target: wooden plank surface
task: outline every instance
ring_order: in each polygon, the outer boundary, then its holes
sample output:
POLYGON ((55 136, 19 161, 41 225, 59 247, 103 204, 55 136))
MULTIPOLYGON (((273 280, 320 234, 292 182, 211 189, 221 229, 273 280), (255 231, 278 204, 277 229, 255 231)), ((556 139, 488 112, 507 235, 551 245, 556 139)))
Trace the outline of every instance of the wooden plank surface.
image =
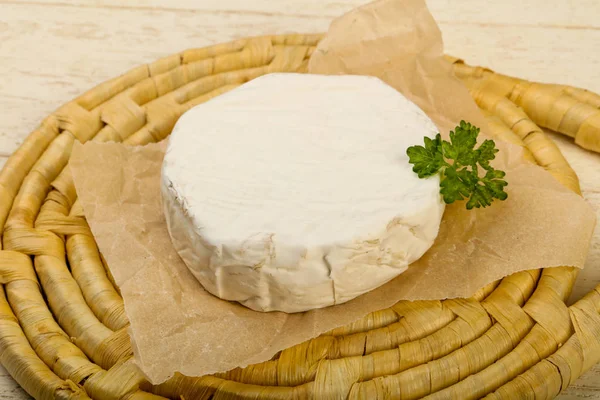
MULTIPOLYGON (((0 0, 0 166, 44 116, 82 92, 137 65, 192 47, 199 47, 241 37, 263 34, 324 31, 332 18, 366 1, 356 0, 127 0, 0 0)), ((489 3, 478 0, 427 0, 430 8, 440 25, 448 53, 504 73, 540 81, 566 83, 600 92, 600 0, 507 0, 489 3)), ((600 156, 578 149, 568 138, 556 137, 561 148, 580 176, 584 194, 593 205, 600 218, 600 156)), ((578 279, 573 295, 574 300, 600 283, 600 230, 597 230, 587 266, 578 279)), ((600 367, 595 367, 560 397, 564 400, 600 399, 600 367)), ((0 369, 0 399, 24 399, 28 396, 0 369)))

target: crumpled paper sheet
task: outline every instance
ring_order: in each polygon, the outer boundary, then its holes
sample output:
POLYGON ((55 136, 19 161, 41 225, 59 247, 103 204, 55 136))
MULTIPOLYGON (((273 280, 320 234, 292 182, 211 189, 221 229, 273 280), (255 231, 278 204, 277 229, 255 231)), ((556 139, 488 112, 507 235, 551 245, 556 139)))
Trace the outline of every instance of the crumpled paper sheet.
MULTIPOLYGON (((160 171, 166 143, 130 148, 114 143, 76 145, 70 164, 80 200, 93 233, 123 296, 126 312, 131 323, 130 332, 136 362, 151 383, 159 384, 179 372, 190 377, 209 374, 268 360, 277 352, 362 317, 370 312, 386 308, 401 300, 414 300, 468 297, 484 285, 521 270, 565 265, 583 267, 595 221, 594 213, 582 198, 567 190, 542 169, 524 162, 519 147, 497 141, 500 151, 496 166, 507 171, 509 199, 485 209, 466 211, 463 201, 447 207, 436 243, 424 257, 410 266, 407 272, 385 285, 344 304, 297 314, 255 312, 235 303, 220 300, 204 291, 173 249, 161 208, 160 171)), ((465 88, 451 76, 450 65, 443 60, 441 34, 422 0, 382 0, 359 8, 336 20, 311 59, 311 73, 333 74, 346 73, 376 75, 399 90, 421 107, 446 134, 461 118, 485 129, 485 121, 465 88)))

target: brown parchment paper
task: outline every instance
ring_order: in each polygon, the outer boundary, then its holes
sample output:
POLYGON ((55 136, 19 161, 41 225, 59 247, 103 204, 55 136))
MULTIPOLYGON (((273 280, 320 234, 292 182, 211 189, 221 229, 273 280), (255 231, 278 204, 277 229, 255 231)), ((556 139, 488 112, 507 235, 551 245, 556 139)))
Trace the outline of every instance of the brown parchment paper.
MULTIPOLYGON (((177 372, 190 376, 199 376, 268 360, 278 351, 360 318, 370 312, 388 307, 400 300, 439 299, 470 296, 486 284, 521 270, 565 265, 583 267, 595 221, 594 213, 581 198, 564 188, 542 169, 523 162, 520 148, 497 141, 500 151, 496 166, 507 171, 509 199, 486 209, 467 211, 463 202, 447 207, 438 238, 429 252, 399 277, 379 288, 345 304, 298 314, 254 312, 236 303, 223 301, 205 292, 178 256, 171 244, 161 206, 160 171, 166 143, 130 148, 116 143, 75 145, 70 165, 79 197, 90 226, 124 299, 136 363, 152 383, 161 383, 177 372)), ((440 33, 423 0, 383 0, 361 7, 336 20, 311 59, 310 72, 326 74, 352 73, 378 76, 417 103, 434 121, 446 134, 461 118, 485 129, 485 121, 465 88, 451 76, 450 67, 442 58, 442 43, 440 33)))

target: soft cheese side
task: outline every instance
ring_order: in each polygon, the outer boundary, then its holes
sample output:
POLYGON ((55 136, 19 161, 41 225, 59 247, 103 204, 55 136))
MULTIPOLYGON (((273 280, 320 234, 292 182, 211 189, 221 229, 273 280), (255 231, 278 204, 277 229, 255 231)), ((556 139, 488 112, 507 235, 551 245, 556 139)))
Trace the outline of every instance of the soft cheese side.
POLYGON ((406 155, 408 146, 421 143, 424 136, 434 137, 437 128, 416 105, 377 78, 361 76, 327 76, 296 74, 270 74, 256 79, 232 91, 188 111, 178 121, 171 136, 162 171, 162 191, 165 214, 174 246, 190 270, 207 291, 225 300, 237 301, 255 310, 297 312, 343 303, 385 283, 403 272, 429 249, 437 235, 444 208, 439 192, 439 178, 419 179, 412 171, 406 155))

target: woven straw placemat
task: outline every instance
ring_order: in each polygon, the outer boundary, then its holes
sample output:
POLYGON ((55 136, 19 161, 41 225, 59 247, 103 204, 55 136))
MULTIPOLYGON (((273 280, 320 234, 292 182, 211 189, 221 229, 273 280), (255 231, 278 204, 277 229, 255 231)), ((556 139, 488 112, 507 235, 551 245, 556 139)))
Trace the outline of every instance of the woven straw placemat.
MULTIPOLYGON (((0 361, 17 381, 36 399, 259 399, 417 399, 478 399, 553 398, 600 359, 600 287, 569 308, 565 303, 578 272, 568 267, 521 272, 485 287, 470 299, 398 303, 389 309, 375 312, 356 322, 281 352, 270 361, 212 376, 193 378, 178 376, 161 386, 150 386, 133 363, 123 302, 87 225, 66 166, 74 140, 115 141, 138 145, 164 140, 180 115, 190 108, 265 73, 303 71, 321 35, 288 35, 248 39, 184 52, 135 69, 118 78, 102 84, 49 115, 10 158, 0 174, 0 225, 3 229, 0 274, 4 290, 0 296, 0 361)), ((458 59, 449 59, 487 117, 494 136, 526 147, 526 158, 542 166, 566 186, 579 194, 578 178, 553 142, 545 135, 538 125, 572 136, 580 146, 600 152, 600 95, 565 86, 536 84, 465 65, 458 59)))

